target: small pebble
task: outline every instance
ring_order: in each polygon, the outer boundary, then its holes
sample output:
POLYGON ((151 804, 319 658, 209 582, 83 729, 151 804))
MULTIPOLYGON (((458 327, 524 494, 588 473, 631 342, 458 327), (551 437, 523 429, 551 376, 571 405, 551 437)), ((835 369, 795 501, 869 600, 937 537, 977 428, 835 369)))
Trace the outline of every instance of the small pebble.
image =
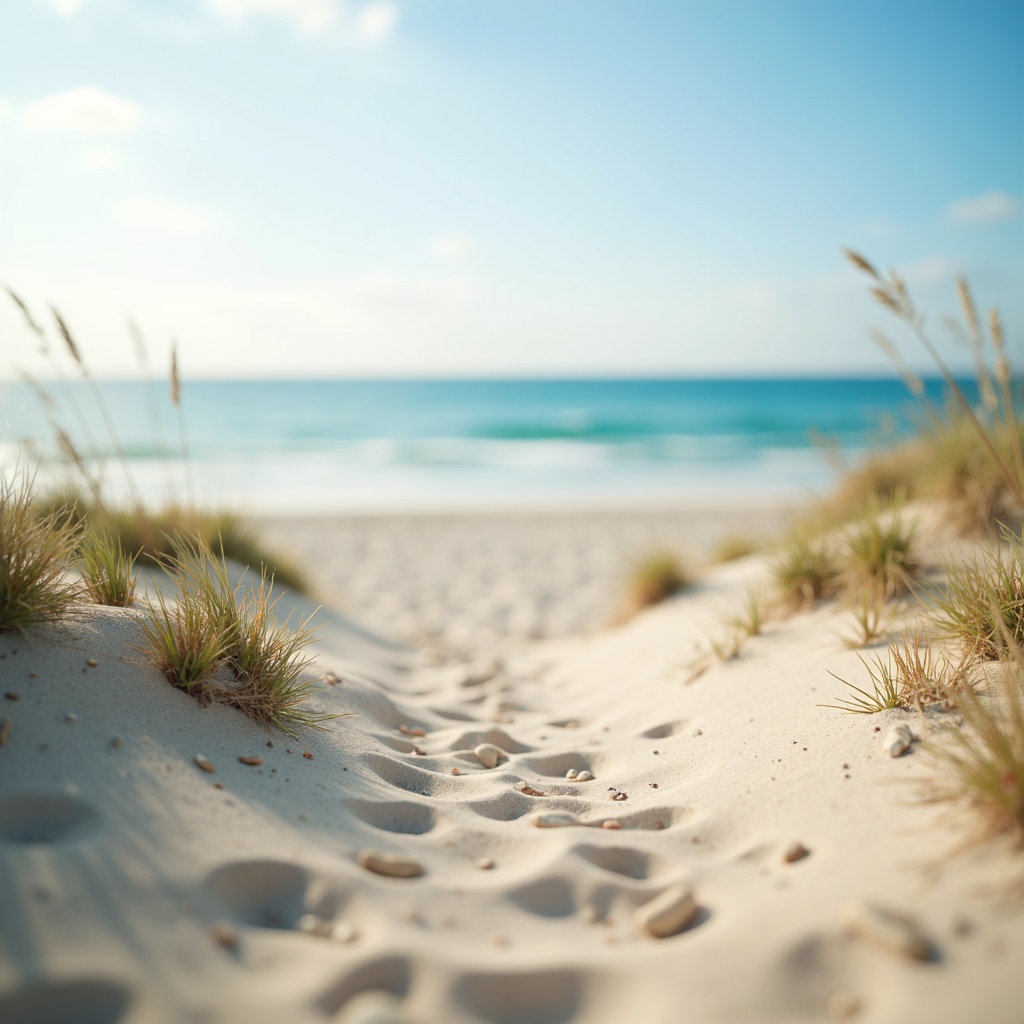
POLYGON ((238 759, 240 763, 251 766, 261 766, 263 763, 262 758, 253 756, 240 756, 238 759))
POLYGON ((206 758, 201 755, 196 755, 194 759, 195 764, 201 771, 212 774, 216 769, 214 764, 206 758))
POLYGON ((578 818, 569 812, 559 811, 551 811, 547 812, 538 812, 531 817, 530 822, 534 827, 543 828, 553 828, 574 826, 580 824, 578 818))
POLYGON ((237 948, 239 942, 237 933, 232 926, 224 922, 217 922, 210 927, 210 934, 215 943, 226 949, 232 950, 237 948))
POLYGON ((581 782, 591 781, 594 777, 592 773, 586 770, 583 770, 578 773, 576 777, 576 781, 581 782))
POLYGON ((633 919, 634 926, 638 932, 658 938, 665 938, 679 933, 692 921, 698 911, 692 888, 683 882, 669 887, 656 897, 640 907, 634 912, 633 919))
POLYGON ((296 923, 296 930, 306 933, 322 937, 328 937, 331 933, 331 927, 329 923, 313 913, 306 913, 301 916, 296 923))
POLYGON ((893 758, 901 756, 912 746, 913 736, 909 727, 904 724, 899 724, 892 727, 886 734, 883 740, 883 749, 893 758))
POLYGON ((86 665, 91 668, 95 668, 98 667, 98 661, 94 658, 90 658, 86 660, 86 665))
POLYGON ((401 878, 409 878, 421 876, 424 872, 422 865, 416 860, 402 855, 368 849, 364 849, 359 852, 356 859, 358 864, 368 871, 388 877, 401 878))
POLYGON ((505 756, 504 752, 496 746, 488 743, 478 745, 474 748, 473 753, 484 767, 490 769, 495 767, 505 756))
POLYGON ((459 768, 453 766, 450 770, 450 774, 457 776, 462 774, 459 768))
POLYGON ((607 820, 602 823, 602 828, 610 830, 621 830, 621 825, 618 821, 612 820, 607 820))
POLYGON ((400 998, 391 992, 382 990, 364 990, 353 996, 345 1002, 335 1019, 336 1024, 400 1024, 407 1019, 402 1011, 402 1004, 400 998))
POLYGON ((119 737, 115 737, 111 739, 110 745, 112 749, 118 749, 122 746, 122 742, 119 737))
POLYGON ((219 782, 215 782, 213 785, 215 789, 222 790, 223 790, 223 783, 219 782))
POLYGON ((308 760, 312 760, 314 756, 312 752, 308 751, 303 751, 303 758, 308 760))
POLYGON ((619 802, 627 800, 628 798, 627 794, 623 792, 616 791, 609 796, 611 800, 619 802))
POLYGON ((12 724, 11 719, 5 717, 0 722, 0 746, 4 745, 10 737, 12 729, 12 724))
POLYGON ((853 994, 847 991, 839 990, 830 995, 826 1004, 826 1013, 832 1020, 847 1020, 857 1015, 862 1008, 860 1000, 853 994))
POLYGON ((793 863, 805 858, 810 855, 810 850, 798 841, 789 845, 783 853, 783 861, 786 863, 793 863))
POLYGON ((17 701, 19 698, 19 694, 15 692, 5 692, 5 698, 10 701, 17 701))
POLYGON ((66 717, 66 722, 73 724, 77 722, 78 718, 77 714, 73 713, 68 713, 66 717))
POLYGON ((347 922, 338 922, 330 929, 330 938, 339 943, 348 943, 355 939, 357 934, 355 928, 347 922))
POLYGON ((543 797, 547 795, 546 792, 538 790, 530 785, 524 783, 520 790, 523 794, 538 797, 543 797))
POLYGON ((487 856, 479 859, 477 863, 478 868, 482 870, 489 870, 495 868, 495 860, 491 857, 487 856))
POLYGON ((404 724, 398 726, 398 729, 401 734, 412 737, 420 738, 425 737, 426 733, 424 729, 420 727, 410 727, 404 724))
POLYGON ((850 931, 907 958, 921 960, 929 959, 931 951, 931 945, 928 939, 912 922, 888 909, 863 901, 849 903, 843 910, 843 921, 850 931))
POLYGON ((578 776, 578 770, 571 768, 567 770, 565 777, 568 780, 576 780, 578 776))

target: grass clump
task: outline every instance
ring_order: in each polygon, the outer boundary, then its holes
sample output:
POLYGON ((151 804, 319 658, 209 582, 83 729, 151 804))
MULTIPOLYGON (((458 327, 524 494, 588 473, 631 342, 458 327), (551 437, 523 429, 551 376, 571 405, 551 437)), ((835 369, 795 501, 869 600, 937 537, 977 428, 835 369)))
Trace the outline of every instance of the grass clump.
POLYGON ((136 581, 134 570, 136 555, 124 551, 119 537, 112 540, 105 534, 92 532, 85 536, 81 549, 80 569, 86 594, 97 604, 125 608, 135 597, 136 581))
POLYGON ((983 550, 977 555, 956 560, 945 566, 945 588, 935 591, 932 621, 940 635, 959 642, 969 654, 986 661, 1019 656, 1024 638, 1024 535, 1008 535, 1009 544, 996 550, 983 550))
POLYGON ((771 573, 773 582, 783 603, 793 608, 809 607, 819 599, 835 595, 839 580, 839 569, 826 538, 815 534, 808 528, 800 527, 783 545, 771 563, 771 573))
POLYGON ((889 633, 896 619, 896 612, 890 603, 888 590, 876 584, 867 583, 861 586, 848 589, 843 598, 843 604, 854 619, 854 629, 841 637, 843 644, 849 648, 866 647, 881 639, 889 633))
POLYGON ((904 593, 908 590, 920 567, 915 555, 917 524, 904 515, 904 497, 899 493, 886 504, 876 499, 869 502, 862 514, 846 529, 839 558, 840 586, 845 592, 866 587, 875 588, 888 597, 904 593))
POLYGON ((81 529, 74 519, 56 512, 40 518, 34 510, 32 479, 23 473, 12 477, 0 476, 0 632, 21 630, 58 619, 80 598, 80 585, 69 575, 75 567, 81 529))
POLYGON ((659 603, 682 589, 691 582, 690 575, 680 555, 669 547, 651 551, 639 559, 630 572, 624 601, 625 617, 638 613, 644 609, 659 603))
POLYGON ((223 550, 218 557, 200 537, 174 538, 175 554, 162 562, 178 592, 172 606, 160 594, 152 621, 143 625, 143 651, 173 684, 206 702, 215 701, 235 707, 266 728, 273 726, 292 736, 298 726, 317 727, 335 716, 312 712, 300 706, 313 688, 312 681, 301 678, 312 660, 303 653, 316 634, 308 628, 309 615, 291 629, 289 619, 279 624, 274 610, 278 599, 271 599, 273 579, 264 568, 259 586, 253 589, 231 585, 223 550))
POLYGON ((820 706, 861 714, 871 714, 897 707, 924 707, 937 704, 947 708, 955 705, 964 693, 973 692, 969 658, 953 659, 944 652, 936 652, 918 632, 890 646, 885 657, 877 656, 870 661, 860 658, 868 673, 871 690, 865 689, 833 673, 828 673, 845 685, 850 692, 848 697, 839 699, 837 703, 820 706))
POLYGON ((734 561, 754 553, 759 550, 759 545, 749 535, 742 533, 733 533, 721 537, 712 549, 711 562, 717 564, 734 561))
POLYGON ((959 728, 952 725, 942 731, 940 739, 926 742, 925 752, 936 771, 924 784, 922 796, 928 802, 946 806, 957 823, 972 821, 974 829, 964 846, 1003 838, 1008 839, 1017 850, 1024 848, 1024 695, 1021 684, 1021 657, 1017 655, 993 691, 983 696, 969 689, 958 704, 963 723, 959 728))

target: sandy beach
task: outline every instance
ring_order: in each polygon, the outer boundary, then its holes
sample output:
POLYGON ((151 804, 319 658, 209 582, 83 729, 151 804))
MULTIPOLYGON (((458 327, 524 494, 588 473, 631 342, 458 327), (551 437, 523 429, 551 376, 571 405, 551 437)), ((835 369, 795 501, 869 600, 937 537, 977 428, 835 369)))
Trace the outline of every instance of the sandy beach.
MULTIPOLYGON (((904 710, 856 716, 820 707, 842 694, 828 671, 859 680, 859 656, 839 642, 849 614, 833 604, 771 624, 735 658, 693 677, 692 666, 727 610, 766 578, 764 555, 706 569, 692 589, 614 629, 605 625, 623 563, 653 535, 685 546, 697 563, 717 537, 739 525, 771 531, 774 517, 736 510, 735 516, 613 513, 270 521, 266 531, 307 563, 318 585, 345 605, 321 609, 314 709, 346 716, 293 738, 265 731, 230 707, 201 705, 173 687, 135 651, 143 608, 85 608, 64 624, 29 637, 0 636, 5 741, 0 749, 0 942, 0 1018, 8 1022, 337 1021, 385 1024, 578 1024, 826 1021, 1017 1022, 1024 997, 1024 911, 1005 895, 1020 862, 999 849, 946 858, 963 833, 915 798, 912 784, 928 771, 918 743, 934 728, 933 717, 904 710), (882 740, 893 723, 907 723, 916 741, 901 758, 887 755, 882 740), (538 616, 530 629, 514 621, 525 608, 538 616)), ((314 603, 286 594, 281 607, 312 612, 314 603)))

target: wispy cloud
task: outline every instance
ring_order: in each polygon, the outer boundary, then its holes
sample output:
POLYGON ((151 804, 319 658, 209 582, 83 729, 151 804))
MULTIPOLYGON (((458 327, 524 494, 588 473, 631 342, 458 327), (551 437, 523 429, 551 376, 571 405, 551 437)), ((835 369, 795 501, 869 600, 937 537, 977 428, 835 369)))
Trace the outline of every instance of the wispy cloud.
POLYGON ((338 19, 339 7, 335 0, 206 0, 206 6, 227 22, 238 24, 254 16, 275 17, 291 23, 297 32, 310 35, 324 32, 334 26, 338 19))
POLYGON ((198 235, 208 230, 213 222, 209 214, 204 210, 159 198, 139 194, 119 197, 111 204, 111 215, 115 223, 126 229, 181 236, 198 235))
POLYGON ((40 133, 68 133, 94 135, 124 135, 133 132, 141 121, 142 113, 140 105, 132 100, 117 96, 99 87, 91 85, 79 85, 69 90, 36 100, 21 109, 21 123, 30 131, 40 133))
POLYGON ((958 224, 984 224, 1002 221, 1017 217, 1021 211, 1021 204, 1014 197, 999 191, 992 190, 976 196, 966 197, 955 201, 947 208, 946 215, 948 220, 958 224))
POLYGON ((395 4, 384 0, 373 2, 364 7, 357 15, 355 21, 355 29, 357 38, 363 42, 372 43, 381 41, 391 35, 398 21, 398 10, 395 4))
POLYGON ((70 18, 76 15, 82 7, 82 0, 48 0, 50 7, 60 16, 64 18, 70 18))
POLYGON ((438 261, 451 263, 463 260, 468 256, 472 249, 472 243, 469 237, 463 234, 451 232, 440 235, 433 240, 430 249, 432 257, 438 261))

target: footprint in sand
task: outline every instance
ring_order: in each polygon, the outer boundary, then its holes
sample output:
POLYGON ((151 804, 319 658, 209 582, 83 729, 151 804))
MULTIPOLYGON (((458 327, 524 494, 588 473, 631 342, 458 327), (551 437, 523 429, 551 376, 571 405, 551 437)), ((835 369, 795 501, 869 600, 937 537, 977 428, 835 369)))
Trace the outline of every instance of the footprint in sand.
POLYGON ((437 822, 437 814, 433 808, 423 804, 404 801, 385 802, 365 801, 351 801, 346 805, 359 819, 374 827, 388 832, 412 835, 423 835, 433 830, 437 822))
POLYGON ((650 728, 641 733, 641 737, 649 739, 663 739, 676 735, 689 727, 690 723, 688 720, 679 720, 677 721, 663 723, 650 728))
POLYGON ((572 852, 590 864, 613 874, 641 881, 665 877, 679 872, 677 866, 667 859, 638 850, 625 847, 607 847, 592 845, 582 845, 574 848, 572 852))
POLYGON ((469 974, 455 983, 453 994, 456 1003, 471 1014, 488 1024, 565 1024, 575 1018, 583 1003, 584 986, 581 974, 570 970, 487 973, 469 974))
POLYGON ((514 739, 503 730, 495 728, 482 730, 468 731, 460 735, 447 749, 454 751, 471 751, 476 747, 483 744, 490 744, 498 747, 507 754, 531 752, 533 748, 514 739))
POLYGON ((129 991, 115 982, 98 979, 76 979, 36 984, 0 998, 0 1019, 6 1024, 101 1024, 116 1024, 126 1018, 132 999, 129 991))
POLYGON ((386 756, 373 753, 362 755, 361 761, 377 776, 394 787, 422 796, 434 796, 453 797, 461 793, 460 784, 449 774, 442 774, 440 769, 434 771, 417 768, 386 756))
POLYGON ((400 999, 406 998, 412 984, 412 973, 408 962, 405 958, 397 956, 387 956, 365 963, 344 975, 315 1000, 315 1005, 329 1017, 345 1021, 347 1011, 351 1011, 357 998, 371 992, 387 993, 400 999))
POLYGON ((577 898, 572 884, 565 878, 553 876, 529 883, 506 893, 506 898, 529 913, 546 918, 560 918, 572 916, 577 910, 577 898))
POLYGON ((236 921, 262 928, 285 930, 309 930, 301 927, 303 920, 311 915, 324 921, 331 921, 338 916, 348 901, 348 894, 315 878, 301 866, 289 862, 270 860, 254 860, 230 863, 215 870, 208 877, 205 888, 211 899, 236 921))
POLYGON ((87 803, 68 795, 57 793, 28 793, 5 797, 0 802, 0 841, 21 844, 63 844, 88 838, 99 830, 102 823, 99 813, 87 803))

